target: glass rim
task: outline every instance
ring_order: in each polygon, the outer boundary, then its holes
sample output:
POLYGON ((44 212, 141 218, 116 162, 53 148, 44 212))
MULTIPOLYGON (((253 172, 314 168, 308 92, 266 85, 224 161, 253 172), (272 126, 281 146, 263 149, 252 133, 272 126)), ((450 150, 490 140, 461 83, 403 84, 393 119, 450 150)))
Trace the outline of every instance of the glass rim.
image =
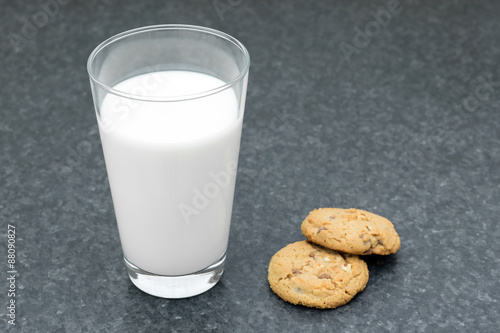
POLYGON ((208 96, 221 92, 234 85, 246 76, 249 70, 250 62, 250 57, 248 51, 240 41, 228 34, 218 30, 201 26, 180 24, 161 24, 141 27, 125 31, 115 35, 101 42, 91 53, 87 61, 87 71, 91 81, 107 92, 125 98, 143 101, 158 102, 174 102, 191 100, 208 96), (124 38, 137 34, 150 31, 158 31, 161 30, 176 30, 195 31, 213 35, 226 40, 230 42, 240 49, 244 56, 245 62, 245 66, 234 79, 216 88, 193 94, 166 97, 158 96, 146 96, 133 94, 118 90, 100 81, 96 76, 91 67, 97 55, 106 47, 124 38))

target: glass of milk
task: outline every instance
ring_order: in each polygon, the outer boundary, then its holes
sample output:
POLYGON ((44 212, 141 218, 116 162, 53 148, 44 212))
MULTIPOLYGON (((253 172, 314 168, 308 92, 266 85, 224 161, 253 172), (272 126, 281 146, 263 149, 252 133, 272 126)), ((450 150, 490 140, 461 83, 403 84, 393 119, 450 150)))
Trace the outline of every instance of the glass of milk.
POLYGON ((158 25, 135 29, 117 35, 101 43, 91 54, 87 65, 117 223, 126 267, 131 281, 144 292, 164 298, 183 298, 200 294, 214 286, 222 275, 227 248, 250 60, 247 49, 234 38, 222 32, 203 27, 184 25, 158 25))

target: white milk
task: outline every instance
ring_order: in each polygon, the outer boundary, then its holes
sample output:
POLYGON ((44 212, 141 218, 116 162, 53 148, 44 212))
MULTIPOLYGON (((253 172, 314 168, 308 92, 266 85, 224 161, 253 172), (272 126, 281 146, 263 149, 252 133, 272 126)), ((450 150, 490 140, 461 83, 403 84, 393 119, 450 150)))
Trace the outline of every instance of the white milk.
MULTIPOLYGON (((99 128, 123 251, 128 260, 143 270, 160 275, 180 275, 192 273, 211 265, 223 255, 227 246, 243 115, 238 113, 238 102, 233 89, 228 89, 207 97, 177 102, 147 102, 127 99, 108 93, 102 102, 99 128)), ((195 94, 222 86, 225 82, 210 76, 194 72, 174 71, 165 71, 136 76, 117 84, 114 89, 142 96, 175 96, 195 94)))

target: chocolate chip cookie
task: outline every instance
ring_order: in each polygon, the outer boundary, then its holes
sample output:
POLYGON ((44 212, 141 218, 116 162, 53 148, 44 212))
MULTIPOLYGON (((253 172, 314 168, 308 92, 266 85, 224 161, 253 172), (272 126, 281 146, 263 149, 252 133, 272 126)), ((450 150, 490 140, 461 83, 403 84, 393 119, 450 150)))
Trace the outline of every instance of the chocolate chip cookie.
POLYGON ((357 209, 322 208, 313 210, 302 223, 301 230, 306 237, 313 242, 331 249, 348 253, 360 255, 376 254, 383 255, 394 253, 400 249, 400 239, 391 222, 385 218, 369 212, 357 209))
POLYGON ((319 308, 335 308, 345 304, 365 288, 369 275, 366 263, 356 255, 340 253, 317 245, 307 241, 300 241, 288 245, 276 253, 271 259, 269 266, 268 279, 272 290, 285 301, 295 304, 319 308))

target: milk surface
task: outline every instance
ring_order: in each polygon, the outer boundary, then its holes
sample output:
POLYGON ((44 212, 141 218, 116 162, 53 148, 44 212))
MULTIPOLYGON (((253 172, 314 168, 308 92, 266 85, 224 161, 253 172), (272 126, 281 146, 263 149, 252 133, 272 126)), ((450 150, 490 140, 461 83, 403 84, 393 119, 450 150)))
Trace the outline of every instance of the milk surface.
MULTIPOLYGON (((243 115, 238 112, 238 101, 232 88, 205 97, 181 101, 161 102, 133 100, 108 93, 100 106, 99 128, 123 251, 128 260, 143 270, 160 275, 180 275, 192 273, 209 266, 220 258, 227 246, 243 115)), ((156 97, 176 97, 196 94, 220 87, 226 83, 216 78, 195 72, 175 71, 165 71, 146 74, 130 78, 116 85, 114 89, 136 95, 156 97)))

